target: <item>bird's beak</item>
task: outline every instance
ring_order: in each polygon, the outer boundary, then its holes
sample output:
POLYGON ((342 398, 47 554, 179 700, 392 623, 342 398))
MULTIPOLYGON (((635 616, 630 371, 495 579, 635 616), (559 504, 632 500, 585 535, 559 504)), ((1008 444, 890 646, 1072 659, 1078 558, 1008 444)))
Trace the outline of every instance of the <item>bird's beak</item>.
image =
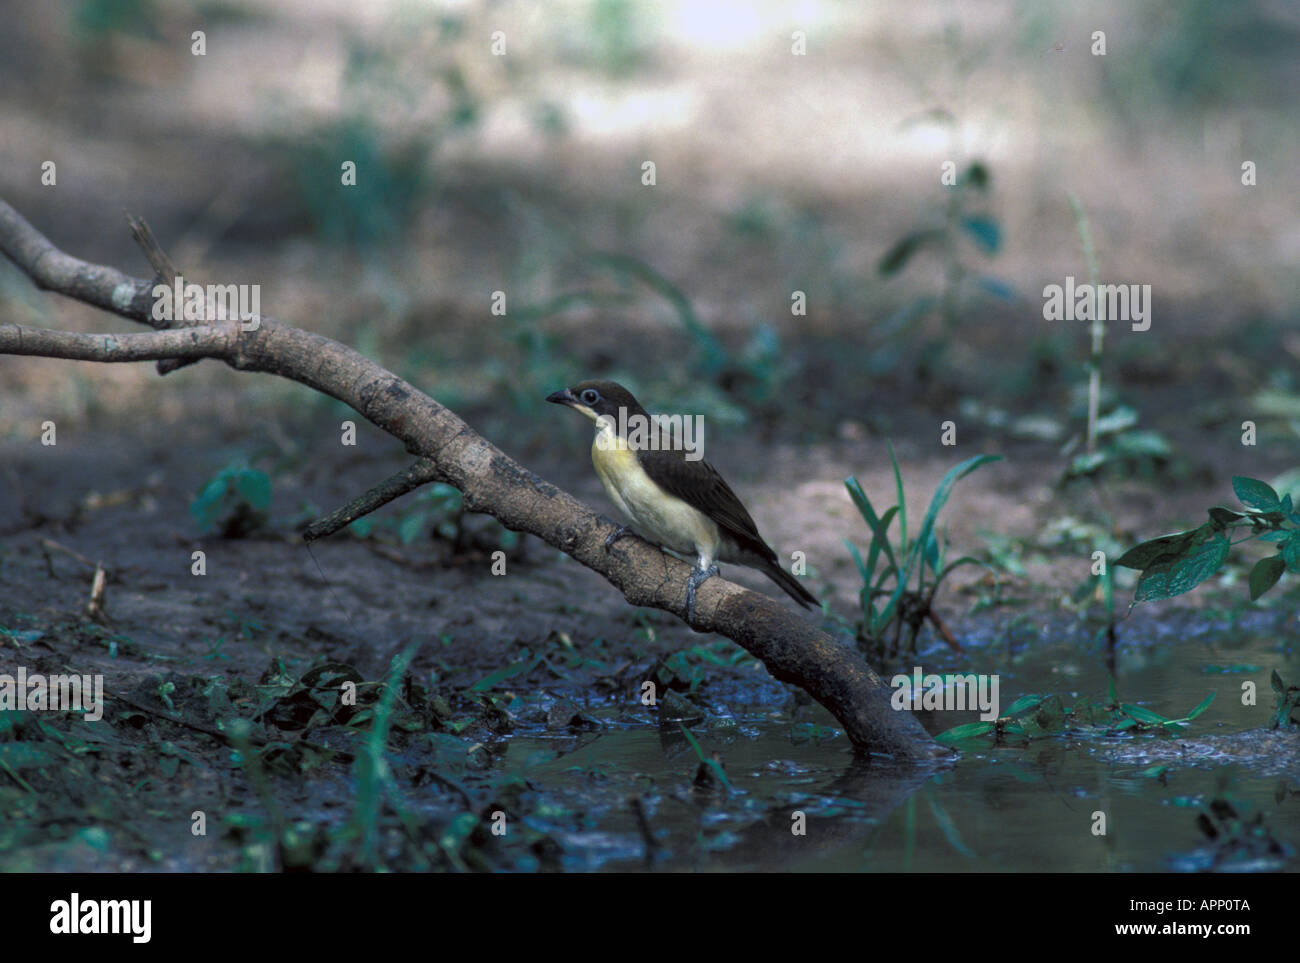
POLYGON ((568 406, 576 406, 579 402, 570 389, 565 389, 554 392, 546 397, 546 401, 552 403, 568 406))

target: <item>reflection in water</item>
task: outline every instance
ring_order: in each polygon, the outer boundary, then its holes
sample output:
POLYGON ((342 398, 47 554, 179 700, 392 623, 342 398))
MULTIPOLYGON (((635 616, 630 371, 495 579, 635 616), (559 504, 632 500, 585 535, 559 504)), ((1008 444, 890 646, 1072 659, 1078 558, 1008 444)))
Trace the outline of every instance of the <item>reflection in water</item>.
MULTIPOLYGON (((537 794, 530 823, 559 842, 566 869, 910 871, 1153 871, 1217 868, 1278 868, 1292 859, 1298 801, 1287 780, 1300 781, 1300 760, 1290 733, 1263 731, 1272 710, 1266 674, 1275 665, 1284 676, 1300 677, 1295 658, 1281 653, 1273 633, 1246 634, 1238 628, 1231 639, 1207 637, 1167 645, 1167 632, 1155 633, 1145 646, 1132 630, 1117 650, 1118 686, 1122 699, 1177 719, 1213 691, 1220 694, 1204 717, 1169 734, 1082 729, 995 746, 989 738, 966 742, 958 762, 924 768, 897 764, 886 758, 857 759, 832 719, 815 707, 797 709, 797 722, 766 704, 743 708, 709 703, 707 683, 701 688, 701 720, 666 722, 657 731, 613 708, 589 713, 602 724, 598 733, 514 735, 500 764, 508 769, 533 756, 526 778, 537 794), (1265 687, 1257 705, 1246 707, 1238 696, 1247 680, 1265 687), (1213 815, 1226 807, 1238 817, 1225 821, 1213 815)), ((1055 640, 1039 639, 1014 654, 987 652, 1010 700, 1027 693, 1054 693, 1067 705, 1108 697, 1105 649, 1065 632, 1055 640)), ((936 714, 926 722, 935 732, 972 720, 936 714)))

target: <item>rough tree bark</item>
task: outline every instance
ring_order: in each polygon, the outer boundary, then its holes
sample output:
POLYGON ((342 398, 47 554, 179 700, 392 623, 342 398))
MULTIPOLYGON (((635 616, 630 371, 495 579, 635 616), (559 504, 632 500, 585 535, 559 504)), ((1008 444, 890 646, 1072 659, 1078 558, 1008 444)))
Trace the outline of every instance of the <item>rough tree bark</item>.
MULTIPOLYGON (((373 506, 422 482, 440 480, 462 491, 466 510, 491 514, 509 529, 535 535, 602 575, 633 605, 659 608, 684 618, 688 565, 639 539, 623 539, 608 553, 603 545, 614 526, 563 491, 522 467, 428 396, 345 345, 263 315, 254 331, 234 320, 182 326, 152 319, 154 281, 130 277, 113 268, 87 263, 58 250, 9 205, 0 200, 0 250, 41 288, 57 292, 158 330, 127 334, 79 334, 0 323, 0 353, 105 362, 158 361, 164 373, 188 362, 211 357, 242 371, 259 371, 292 379, 341 401, 401 442, 419 459, 410 469, 386 483, 388 496, 356 501, 373 506)), ((911 713, 894 711, 889 703, 890 688, 854 653, 805 621, 784 604, 715 576, 701 586, 697 597, 696 628, 730 637, 761 661, 777 679, 799 685, 835 715, 860 753, 882 753, 908 760, 942 759, 951 753, 930 738, 911 713)), ((334 530, 368 508, 340 512, 316 534, 334 530)), ((156 269, 165 274, 162 260, 150 255, 156 269)))

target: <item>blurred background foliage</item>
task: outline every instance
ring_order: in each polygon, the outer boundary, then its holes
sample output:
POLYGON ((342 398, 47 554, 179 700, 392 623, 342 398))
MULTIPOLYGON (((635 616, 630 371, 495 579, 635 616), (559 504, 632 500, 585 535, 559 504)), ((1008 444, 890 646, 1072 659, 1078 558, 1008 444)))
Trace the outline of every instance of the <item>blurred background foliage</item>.
MULTIPOLYGON (((122 206, 147 216, 184 270, 218 280, 263 283, 266 309, 354 344, 447 403, 526 437, 547 391, 591 374, 623 379, 647 396, 773 437, 812 440, 886 433, 960 409, 977 431, 1028 443, 1063 445, 1077 432, 1088 351, 1086 325, 1041 320, 1042 286, 1087 274, 1066 197, 1076 194, 1093 222, 1102 280, 1153 284, 1157 318, 1147 335, 1111 325, 1104 360, 1107 410, 1141 411, 1144 432, 1173 410, 1204 428, 1240 420, 1227 399, 1271 391, 1275 410, 1298 398, 1297 282, 1295 89, 1300 15, 1286 2, 1072 3, 908 4, 908 15, 820 1, 802 5, 574 0, 539 7, 525 2, 252 3, 241 0, 23 0, 1 47, 4 196, 75 252, 139 270, 117 217, 122 206), (57 192, 39 184, 40 162, 60 163, 57 192), (1257 164, 1259 187, 1241 186, 1241 162, 1257 164), (342 162, 356 163, 356 186, 340 184, 342 162), (192 55, 193 30, 204 31, 205 55, 192 55), (1105 31, 1106 56, 1094 56, 1094 30, 1105 31), (642 184, 644 162, 656 163, 657 184, 642 184), (1207 349, 1232 333, 1233 355, 1207 349), (491 313, 494 291, 505 294, 506 313, 491 313), (955 183, 939 180, 945 162, 960 172, 955 183), (799 30, 808 53, 791 54, 799 30)), ((89 393, 39 374, 40 365, 3 358, 4 433, 37 408, 77 418, 119 411, 159 389, 144 367, 109 374, 115 390, 89 393)), ((220 399, 238 391, 282 414, 298 389, 272 383, 234 388, 234 375, 205 365, 187 375, 220 399)), ((54 310, 1 268, 0 301, 18 321, 54 310)), ((1267 428, 1294 435, 1294 417, 1267 428)))

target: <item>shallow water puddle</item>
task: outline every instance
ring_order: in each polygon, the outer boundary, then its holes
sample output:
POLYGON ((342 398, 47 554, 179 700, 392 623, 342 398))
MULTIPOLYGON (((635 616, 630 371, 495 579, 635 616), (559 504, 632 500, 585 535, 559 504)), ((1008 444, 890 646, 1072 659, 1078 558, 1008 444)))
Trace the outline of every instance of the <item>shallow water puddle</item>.
MULTIPOLYGON (((994 744, 990 737, 965 741, 956 765, 927 770, 896 766, 883 759, 859 762, 829 716, 816 707, 793 723, 770 705, 714 707, 715 716, 691 726, 695 745, 674 722, 655 730, 627 725, 624 717, 591 712, 602 728, 585 734, 517 734, 498 764, 522 772, 536 795, 528 823, 561 843, 564 869, 916 871, 1133 871, 1272 870, 1292 865, 1300 827, 1300 741, 1293 733, 1265 731, 1276 701, 1268 680, 1273 668, 1290 684, 1300 678, 1300 662, 1274 631, 1206 633, 1187 626, 1183 632, 1153 632, 1147 645, 1126 637, 1116 659, 1118 699, 1178 719, 1215 691, 1212 705, 1189 725, 1162 731, 1113 731, 1072 718, 1064 732, 994 744), (1255 683, 1257 705, 1243 705, 1242 682, 1255 683)), ((939 652, 925 672, 969 671, 986 658, 999 675, 1002 709, 1024 693, 1056 693, 1067 707, 1109 702, 1104 653, 1078 632, 1068 631, 1013 651, 986 651, 947 665, 939 652)), ((940 731, 977 718, 974 713, 947 713, 930 726, 940 731)))

